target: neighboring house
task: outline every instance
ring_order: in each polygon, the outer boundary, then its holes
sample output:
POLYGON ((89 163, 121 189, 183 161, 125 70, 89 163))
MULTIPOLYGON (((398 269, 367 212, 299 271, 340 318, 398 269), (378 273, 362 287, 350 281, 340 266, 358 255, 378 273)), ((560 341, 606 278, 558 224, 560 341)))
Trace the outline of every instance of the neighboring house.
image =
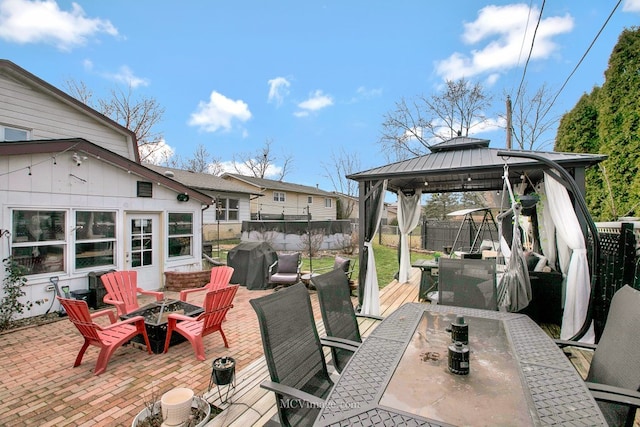
POLYGON ((272 219, 303 220, 307 218, 307 207, 313 220, 336 220, 336 203, 337 197, 334 193, 325 191, 318 188, 285 182, 235 174, 225 173, 222 178, 243 186, 249 191, 263 195, 263 197, 252 199, 251 204, 252 219, 272 219))
MULTIPOLYGON (((27 270, 26 301, 47 301, 34 307, 23 316, 37 315, 59 306, 50 285, 53 278, 58 278, 60 287, 68 286, 71 291, 87 289, 89 272, 131 269, 138 271, 138 286, 148 290, 162 288, 165 270, 200 270, 202 266, 202 210, 213 202, 211 197, 141 165, 134 133, 9 61, 0 59, 0 258, 12 257, 27 270)), ((6 274, 3 267, 0 278, 6 274)))
POLYGON ((144 165, 157 172, 161 173, 193 189, 208 195, 215 201, 214 205, 203 211, 203 237, 205 241, 236 238, 240 237, 242 222, 251 219, 250 205, 251 199, 260 196, 256 191, 247 187, 211 174, 203 173, 197 173, 185 170, 153 165, 144 165))

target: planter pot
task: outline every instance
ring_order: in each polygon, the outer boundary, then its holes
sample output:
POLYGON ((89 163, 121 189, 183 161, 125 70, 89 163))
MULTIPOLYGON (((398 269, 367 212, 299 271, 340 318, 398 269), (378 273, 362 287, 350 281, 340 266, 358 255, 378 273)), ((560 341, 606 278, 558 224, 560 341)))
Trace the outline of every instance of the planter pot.
POLYGON ((214 360, 212 364, 212 375, 211 382, 217 385, 227 385, 231 383, 235 372, 235 360, 230 357, 222 357, 214 360))
MULTIPOLYGON (((211 405, 202 398, 197 396, 193 396, 191 403, 191 408, 199 408, 205 412, 205 416, 195 427, 203 427, 209 420, 211 416, 211 405)), ((151 415, 148 408, 145 408, 137 414, 132 423, 132 427, 136 427, 143 421, 151 415)), ((155 402, 153 409, 153 414, 161 413, 161 402, 155 402)))
POLYGON ((177 426, 183 424, 189 417, 191 413, 191 405, 194 395, 193 390, 187 388, 179 387, 164 393, 161 399, 161 406, 164 423, 168 426, 177 426))

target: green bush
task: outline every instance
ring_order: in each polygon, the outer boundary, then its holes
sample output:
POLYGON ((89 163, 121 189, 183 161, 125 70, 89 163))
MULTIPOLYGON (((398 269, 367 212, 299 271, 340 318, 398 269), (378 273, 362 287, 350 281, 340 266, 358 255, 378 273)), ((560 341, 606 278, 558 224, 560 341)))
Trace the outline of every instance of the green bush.
POLYGON ((20 298, 26 295, 23 288, 27 281, 25 277, 26 269, 17 263, 10 257, 3 259, 5 270, 5 276, 3 280, 3 296, 0 302, 0 331, 8 328, 13 318, 16 314, 20 314, 31 308, 33 304, 29 302, 25 303, 21 302, 20 298))

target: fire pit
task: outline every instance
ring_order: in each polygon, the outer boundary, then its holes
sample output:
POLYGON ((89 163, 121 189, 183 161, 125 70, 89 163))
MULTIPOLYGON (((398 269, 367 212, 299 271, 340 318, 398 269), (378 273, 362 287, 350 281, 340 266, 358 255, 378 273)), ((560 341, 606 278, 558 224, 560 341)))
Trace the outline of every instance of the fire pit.
MULTIPOLYGON (((196 317, 204 311, 202 307, 177 300, 165 300, 154 302, 121 317, 124 320, 136 316, 144 316, 146 329, 153 353, 158 354, 163 352, 167 329, 168 315, 173 313, 182 314, 192 317, 196 317)), ((178 344, 187 340, 181 334, 173 333, 170 342, 170 346, 178 344)), ((144 345, 144 339, 139 335, 132 339, 132 341, 144 345)))

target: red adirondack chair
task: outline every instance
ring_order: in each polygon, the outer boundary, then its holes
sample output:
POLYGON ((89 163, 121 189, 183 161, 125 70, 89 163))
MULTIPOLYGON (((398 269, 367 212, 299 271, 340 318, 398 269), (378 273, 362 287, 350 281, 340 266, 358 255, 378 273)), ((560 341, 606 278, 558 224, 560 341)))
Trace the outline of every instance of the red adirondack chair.
POLYGON ((179 298, 182 302, 187 302, 187 296, 192 293, 202 291, 211 291, 229 285, 232 276, 235 268, 228 266, 216 266, 211 269, 210 280, 204 287, 187 289, 180 291, 179 298))
POLYGON ((100 352, 98 356, 94 373, 98 375, 106 371, 108 362, 115 350, 139 334, 143 335, 149 355, 152 353, 143 318, 142 316, 136 316, 124 321, 118 321, 111 309, 101 310, 90 314, 86 301, 69 299, 57 297, 68 315, 69 320, 73 323, 84 338, 84 343, 79 352, 73 366, 76 367, 80 365, 85 352, 89 345, 94 345, 100 348, 100 352), (111 324, 107 326, 102 326, 93 320, 102 316, 108 316, 111 324))
POLYGON ((219 289, 207 292, 203 307, 205 311, 196 318, 192 318, 181 314, 170 314, 168 317, 168 326, 165 343, 164 352, 168 352, 171 336, 174 331, 182 335, 189 340, 192 346, 198 360, 205 360, 203 337, 214 332, 219 331, 224 341, 225 347, 229 347, 228 342, 222 328, 222 323, 229 309, 233 307, 232 302, 240 285, 230 285, 219 289))
POLYGON ((138 298, 138 293, 145 295, 155 296, 157 301, 161 301, 164 297, 163 292, 145 290, 137 286, 137 272, 133 270, 129 271, 119 271, 109 272, 100 276, 107 292, 103 299, 105 303, 111 304, 116 306, 118 316, 122 316, 139 309, 138 298))

